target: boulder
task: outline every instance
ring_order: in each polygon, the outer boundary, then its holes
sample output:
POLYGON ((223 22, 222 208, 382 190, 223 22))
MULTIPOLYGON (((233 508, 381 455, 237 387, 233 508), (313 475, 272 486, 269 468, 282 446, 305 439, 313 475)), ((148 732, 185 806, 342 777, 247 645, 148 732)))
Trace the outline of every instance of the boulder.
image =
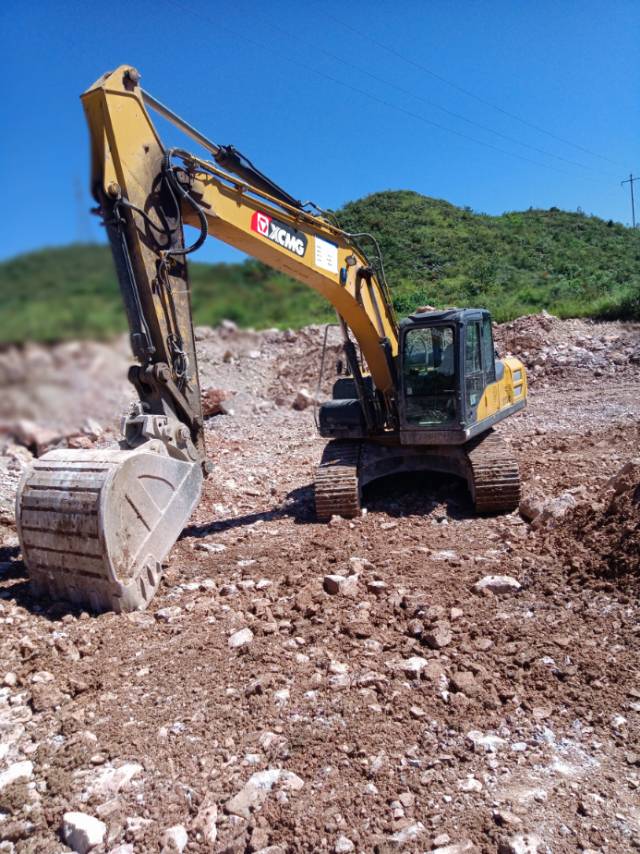
POLYGON ((484 577, 474 584, 474 591, 481 592, 484 590, 488 590, 497 595, 520 591, 521 587, 520 583, 513 577, 505 575, 490 575, 484 577))
POLYGON ((93 816, 80 812, 66 812, 63 817, 62 835, 65 842, 76 854, 85 854, 95 847, 102 844, 106 834, 107 828, 106 824, 93 816))

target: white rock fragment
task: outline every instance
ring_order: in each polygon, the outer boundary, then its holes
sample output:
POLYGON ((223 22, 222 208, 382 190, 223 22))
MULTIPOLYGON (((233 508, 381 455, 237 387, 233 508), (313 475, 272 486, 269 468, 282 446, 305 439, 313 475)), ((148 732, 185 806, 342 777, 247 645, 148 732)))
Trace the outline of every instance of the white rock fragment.
POLYGON ((218 809, 216 803, 206 802, 200 809, 196 817, 194 824, 194 829, 202 834, 204 841, 212 845, 216 842, 217 836, 217 829, 218 809))
POLYGON ((324 579, 324 588, 326 592, 332 595, 340 594, 349 597, 356 597, 358 590, 359 574, 348 575, 350 576, 332 575, 327 575, 324 579))
POLYGON ((79 854, 85 854, 92 848, 101 844, 105 837, 107 829, 106 824, 93 816, 80 812, 66 812, 63 817, 62 835, 65 842, 71 849, 79 854))
POLYGON ((219 543, 211 543, 199 541, 201 542, 195 542, 194 549, 211 553, 223 553, 226 549, 226 545, 219 543))
POLYGON ((87 786, 83 795, 83 801, 93 797, 103 800, 115 797, 122 789, 126 788, 134 777, 143 771, 142 765, 135 763, 126 763, 116 768, 111 765, 104 766, 87 786))
POLYGON ((405 827, 391 835, 387 839, 391 847, 399 849, 411 843, 415 844, 418 837, 425 832, 425 826, 420 822, 416 822, 405 827))
POLYGON ((539 849, 542 844, 542 840, 536 834, 517 834, 505 842, 501 843, 498 850, 498 854, 538 854, 539 849))
POLYGON ((164 833, 162 838, 163 846, 163 852, 167 852, 167 854, 174 854, 174 852, 181 854, 186 846, 188 841, 188 835, 184 825, 176 825, 167 829, 164 833))
POLYGON ((287 688, 276 690, 273 694, 274 701, 279 705, 284 705, 289 702, 290 696, 290 690, 287 688))
POLYGON ((353 852, 355 849, 355 845, 349 838, 344 835, 340 835, 337 839, 333 849, 336 854, 349 854, 349 852, 353 852))
POLYGON ((614 729, 619 730, 623 728, 627 723, 627 719, 623 715, 619 714, 615 714, 611 716, 610 721, 611 725, 614 729))
POLYGON ((367 583, 367 591, 378 597, 379 597, 385 594, 388 588, 387 584, 383 581, 379 580, 372 580, 367 583))
POLYGON ((264 803, 269 793, 278 782, 284 791, 299 791, 304 785, 304 781, 294 773, 279 769, 268 769, 253 774, 241 790, 226 803, 225 810, 229 813, 248 820, 252 810, 256 810, 264 803))
POLYGON ((228 641, 229 648, 233 649, 237 649, 247 645, 253 641, 254 635, 251 629, 247 628, 244 628, 231 635, 228 641))
POLYGON ((160 609, 154 613, 157 620, 169 623, 180 616, 182 612, 182 607, 175 605, 177 606, 170 606, 160 609))
POLYGON ((33 763, 29 761, 21 761, 12 764, 4 771, 0 775, 0 791, 9 786, 15 783, 22 782, 28 782, 31 778, 33 774, 33 763))
POLYGON ((477 847, 468 839, 442 847, 435 848, 430 854, 476 854, 478 851, 477 847))
POLYGON ((472 776, 468 776, 468 777, 462 780, 458 781, 458 788, 460 791, 468 793, 473 792, 478 792, 482 791, 482 783, 478 780, 472 776))
POLYGON ((427 667, 428 663, 427 659, 419 656, 413 656, 402 661, 402 669, 407 676, 412 679, 419 679, 421 674, 425 667, 427 667))
POLYGON ((487 589, 496 594, 503 594, 511 592, 515 592, 521 589, 520 583, 513 577, 505 575, 490 575, 482 578, 474 585, 474 590, 477 592, 487 589))
POLYGON ((504 739, 498 736, 490 734, 484 734, 479 731, 474 730, 467 733, 466 738, 476 752, 481 752, 492 753, 496 752, 507 743, 504 739))

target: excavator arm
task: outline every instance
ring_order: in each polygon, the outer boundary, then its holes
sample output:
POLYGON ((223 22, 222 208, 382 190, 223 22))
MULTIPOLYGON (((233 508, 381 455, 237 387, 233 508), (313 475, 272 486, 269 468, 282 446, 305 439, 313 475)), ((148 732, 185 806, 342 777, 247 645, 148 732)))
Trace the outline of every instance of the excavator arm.
POLYGON ((397 426, 395 360, 398 350, 398 327, 387 288, 355 241, 315 207, 297 201, 260 172, 232 147, 215 145, 141 89, 137 70, 123 65, 96 82, 82 97, 91 137, 92 190, 107 229, 129 323, 132 349, 137 362, 128 373, 140 399, 122 419, 122 440, 118 450, 80 451, 57 450, 44 455, 24 476, 17 496, 17 519, 23 554, 35 591, 100 609, 129 610, 147 606, 162 575, 162 562, 198 502, 203 476, 207 473, 200 386, 192 323, 187 258, 210 234, 318 291, 334 306, 342 326, 346 354, 369 433, 381 435, 397 426), (211 160, 164 146, 146 108, 150 106, 202 145, 213 156, 211 160), (195 240, 186 244, 183 224, 195 227, 195 240), (364 359, 357 359, 356 343, 364 359))
MULTIPOLYGON (((213 144, 140 88, 137 70, 124 66, 102 78, 82 96, 92 139, 92 185, 108 230, 131 329, 132 349, 141 365, 130 376, 147 411, 164 415, 168 406, 189 430, 193 444, 203 458, 202 424, 186 259, 210 234, 318 291, 333 305, 341 319, 348 349, 350 330, 361 351, 378 395, 366 396, 362 383, 356 383, 371 431, 382 430, 394 420, 395 392, 394 361, 398 346, 398 326, 388 292, 353 239, 324 216, 310 211, 264 176, 232 147, 213 144), (214 161, 208 161, 182 150, 165 150, 146 107, 151 106, 210 151, 214 161), (200 235, 192 246, 185 247, 183 223, 199 229, 200 235)), ((357 378, 358 368, 352 356, 349 363, 357 378)))

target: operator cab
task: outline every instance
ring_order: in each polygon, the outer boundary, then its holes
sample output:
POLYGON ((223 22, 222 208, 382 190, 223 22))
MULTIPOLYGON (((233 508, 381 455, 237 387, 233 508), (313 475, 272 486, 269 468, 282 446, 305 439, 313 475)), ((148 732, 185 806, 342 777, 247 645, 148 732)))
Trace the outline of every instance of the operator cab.
POLYGON ((500 378, 503 366, 495 357, 491 318, 485 309, 450 309, 445 311, 427 310, 416 312, 401 322, 398 363, 399 391, 398 407, 403 444, 439 443, 460 444, 487 427, 484 419, 478 423, 478 408, 486 388, 500 378))

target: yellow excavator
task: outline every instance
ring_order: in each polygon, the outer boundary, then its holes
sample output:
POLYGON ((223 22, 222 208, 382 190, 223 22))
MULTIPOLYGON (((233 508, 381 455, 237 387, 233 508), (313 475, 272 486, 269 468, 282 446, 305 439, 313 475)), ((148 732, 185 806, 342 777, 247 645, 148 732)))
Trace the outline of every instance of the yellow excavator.
POLYGON ((137 362, 128 373, 140 399, 122 419, 122 440, 116 449, 50 451, 35 462, 22 478, 17 497, 17 520, 22 552, 35 593, 99 610, 129 611, 146 607, 158 587, 164 560, 199 501, 203 480, 210 471, 205 449, 200 385, 192 324, 187 258, 210 234, 318 291, 334 306, 342 331, 347 374, 336 379, 332 398, 319 408, 319 431, 328 441, 315 478, 315 503, 318 520, 359 514, 363 486, 388 474, 420 470, 450 473, 466 480, 477 513, 511 512, 519 505, 520 487, 518 464, 492 426, 526 406, 527 386, 525 368, 515 357, 496 360, 489 312, 479 309, 418 310, 398 324, 374 237, 344 232, 325 211, 291 197, 232 146, 216 145, 141 88, 138 70, 124 65, 102 77, 81 96, 91 137, 92 190, 108 234, 128 319, 132 349, 137 362), (181 149, 165 149, 148 110, 165 117, 209 153, 206 159, 181 149), (194 243, 185 244, 183 225, 196 228, 194 243), (373 247, 370 261, 362 247, 368 241, 373 247))

